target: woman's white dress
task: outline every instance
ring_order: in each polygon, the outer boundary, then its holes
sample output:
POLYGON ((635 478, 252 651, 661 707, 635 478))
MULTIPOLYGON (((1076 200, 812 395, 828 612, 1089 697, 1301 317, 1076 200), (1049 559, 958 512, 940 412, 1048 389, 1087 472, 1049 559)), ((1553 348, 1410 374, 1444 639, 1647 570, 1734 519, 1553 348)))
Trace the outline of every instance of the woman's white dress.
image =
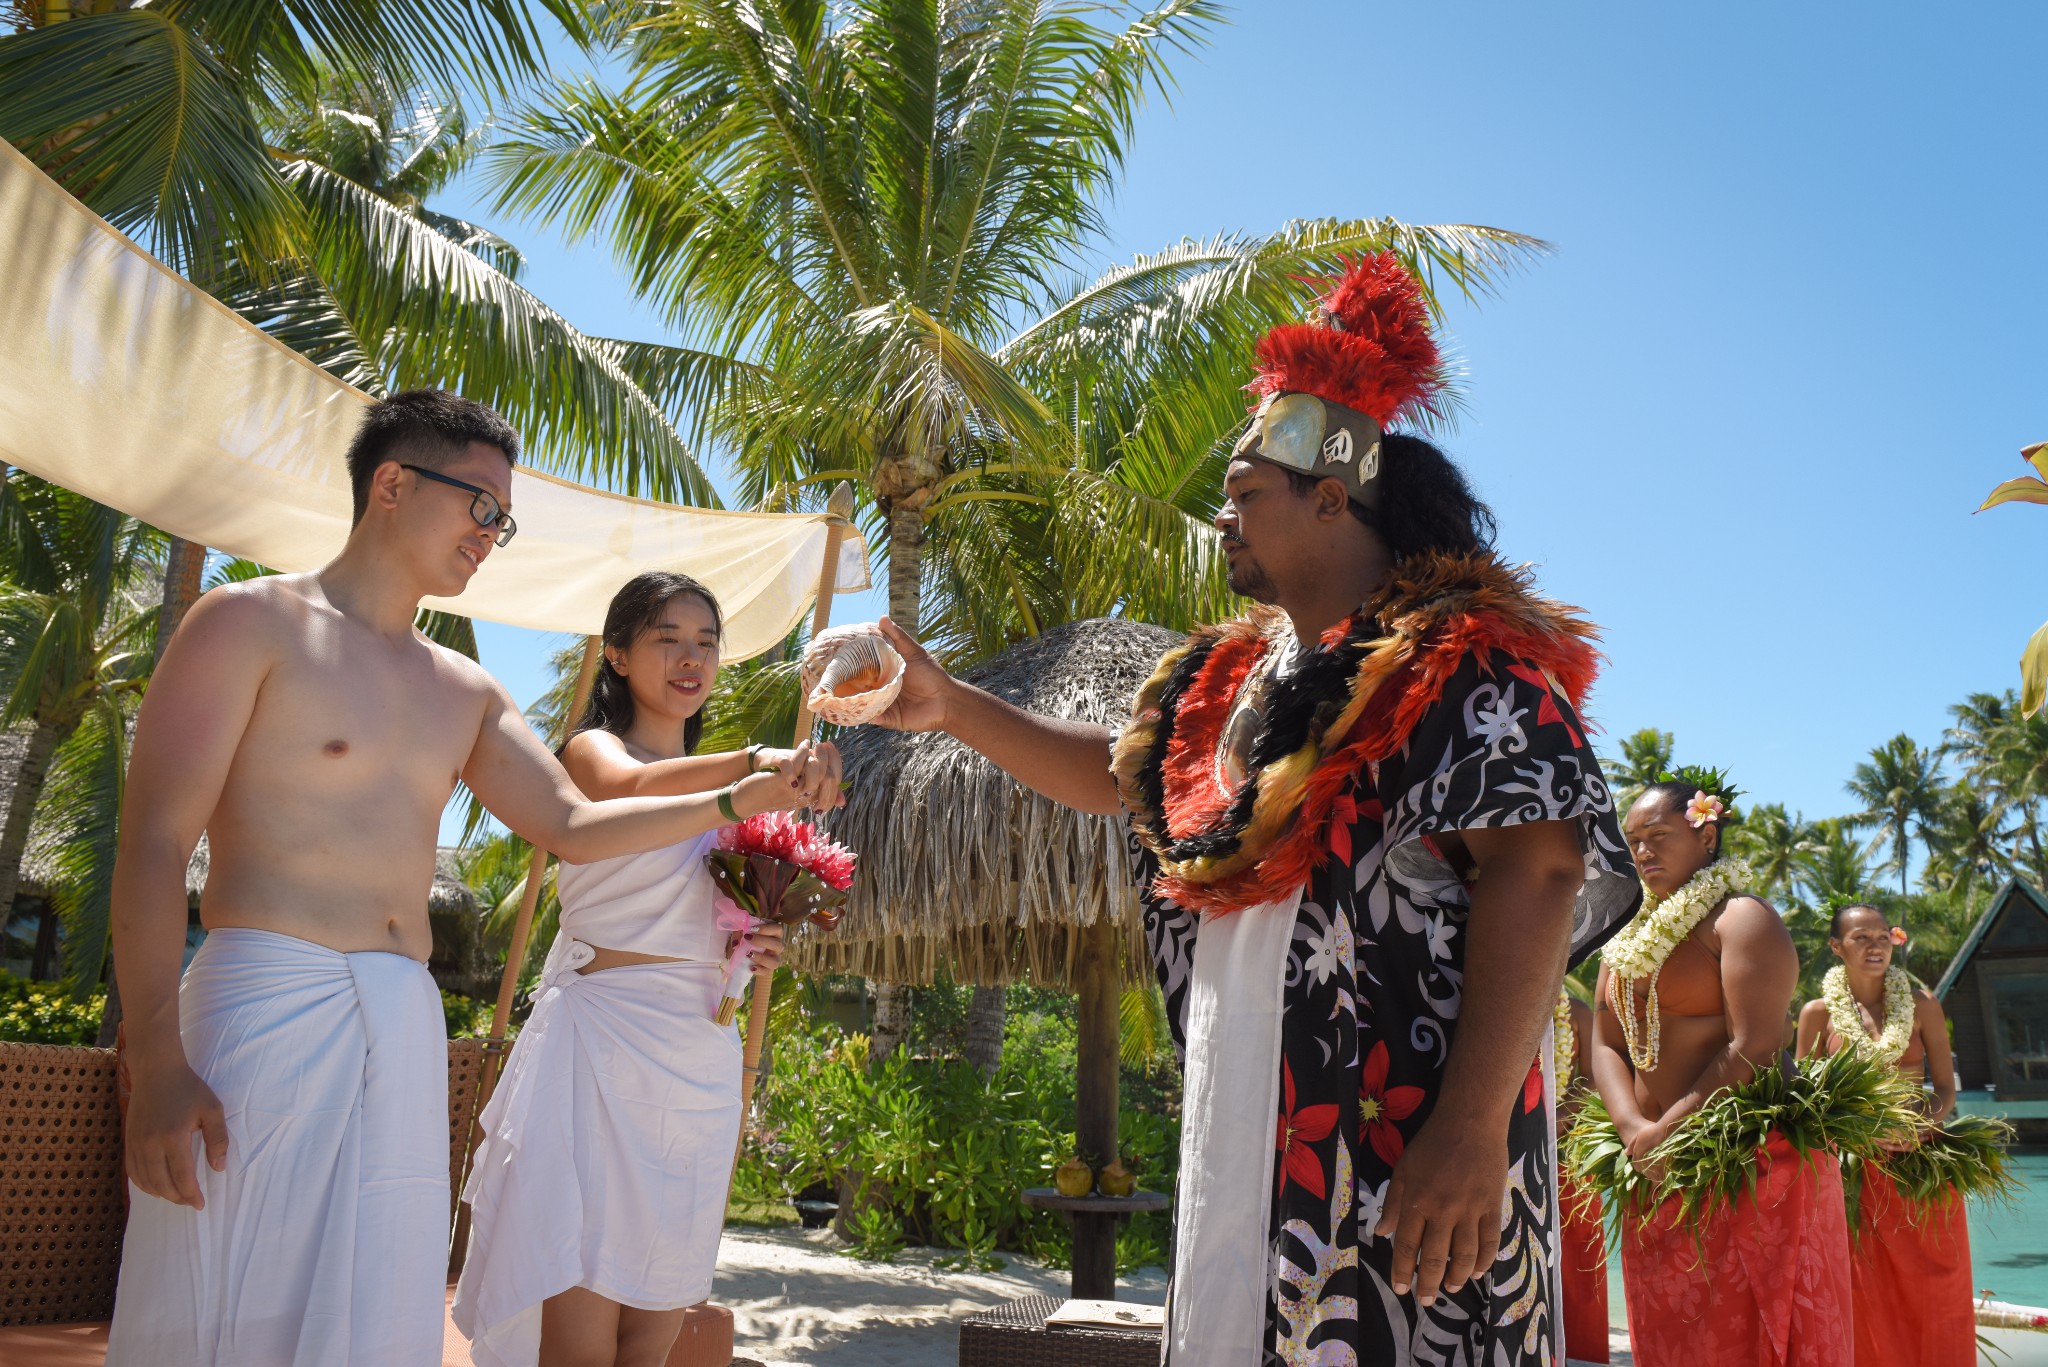
POLYGON ((629 1307, 667 1311, 701 1302, 709 1295, 739 1128, 740 1050, 736 1029, 715 1024, 727 934, 715 926, 712 883, 703 861, 715 838, 709 834, 661 850, 584 865, 559 866, 562 927, 545 961, 541 989, 482 1121, 485 1133, 463 1196, 473 1207, 471 1239, 452 1312, 480 1367, 530 1367, 537 1361, 542 1301, 578 1285, 629 1307), (622 966, 582 975, 596 947, 680 957, 688 962, 622 966))

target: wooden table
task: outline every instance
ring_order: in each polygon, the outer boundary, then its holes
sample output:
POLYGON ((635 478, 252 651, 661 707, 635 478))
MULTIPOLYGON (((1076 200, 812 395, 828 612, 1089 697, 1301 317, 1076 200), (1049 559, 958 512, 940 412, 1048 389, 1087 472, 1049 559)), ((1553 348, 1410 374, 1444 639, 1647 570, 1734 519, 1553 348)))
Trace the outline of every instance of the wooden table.
POLYGON ((1035 1209, 1066 1212, 1074 1229, 1071 1289, 1073 1299, 1115 1300, 1115 1243, 1118 1221, 1130 1215, 1168 1209, 1171 1203, 1167 1194, 1140 1190, 1129 1197, 1098 1195, 1068 1197, 1053 1187, 1033 1187, 1022 1192, 1023 1203, 1035 1209))

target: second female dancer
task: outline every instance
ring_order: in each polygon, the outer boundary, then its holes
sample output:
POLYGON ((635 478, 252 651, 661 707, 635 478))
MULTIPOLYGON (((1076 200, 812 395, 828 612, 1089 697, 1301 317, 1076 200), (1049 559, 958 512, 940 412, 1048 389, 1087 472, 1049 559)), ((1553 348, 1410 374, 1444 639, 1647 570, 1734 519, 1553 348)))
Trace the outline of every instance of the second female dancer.
MULTIPOLYGON (((614 1367, 661 1367, 680 1331, 685 1309, 709 1295, 739 1129, 741 1056, 735 1030, 714 1023, 730 941, 715 921, 714 886, 704 859, 717 837, 712 832, 662 850, 558 869, 561 928, 544 964, 541 989, 482 1122, 485 1132, 465 1195, 473 1209, 473 1235, 452 1312, 482 1367, 533 1367, 536 1362, 614 1367)), ((561 753, 565 769, 585 795, 606 798, 717 791, 728 822, 769 810, 839 806, 839 760, 831 745, 694 754, 720 661, 721 615, 711 592, 688 576, 656 571, 632 578, 610 603, 590 705, 561 753)), ((772 968, 780 955, 780 927, 753 931, 753 962, 772 968)))
MULTIPOLYGON (((1849 1176, 1857 1196, 1852 1255, 1856 1367, 1972 1367, 1978 1357, 1965 1201, 1952 1182, 1930 1200, 1916 1202, 1892 1173, 1897 1157, 1855 1164, 1849 1176)), ((1865 903, 1837 909, 1830 924, 1829 948, 1839 961, 1823 978, 1823 997, 1807 1003, 1800 1015, 1798 1052, 1803 1059, 1853 1049, 1901 1071, 1920 1097, 1923 1080, 1933 1085, 1925 1101, 1926 1141, 1955 1108, 1956 1078, 1941 1003, 1893 964, 1895 949, 1904 940, 1881 909, 1865 903)), ((1923 1162, 1952 1147, 1938 1141, 1915 1145, 1923 1162)))

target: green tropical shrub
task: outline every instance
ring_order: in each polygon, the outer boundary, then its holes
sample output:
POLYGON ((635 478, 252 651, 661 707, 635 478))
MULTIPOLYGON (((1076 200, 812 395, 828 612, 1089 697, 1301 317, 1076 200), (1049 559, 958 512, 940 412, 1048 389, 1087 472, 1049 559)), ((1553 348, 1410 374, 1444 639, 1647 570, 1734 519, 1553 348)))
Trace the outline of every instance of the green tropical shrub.
POLYGON ((61 983, 34 981, 0 973, 0 1040, 67 1045, 92 1045, 96 1039, 105 1003, 104 992, 76 1000, 66 995, 61 983))
MULTIPOLYGON (((1064 1218, 1025 1207, 1023 1189, 1051 1184, 1053 1169, 1075 1149, 1074 1026, 1059 1014, 1028 1013, 1010 1017, 1002 1065, 991 1079, 965 1060, 898 1053, 870 1070, 866 1037, 826 1025, 781 1035, 758 1099, 760 1116, 743 1150, 734 1185, 737 1202, 781 1205, 821 1183, 837 1193, 853 1255, 886 1260, 909 1242, 958 1249, 957 1266, 995 1267, 997 1250, 1026 1252, 1058 1268, 1071 1264, 1071 1233, 1064 1218)), ((1172 1079, 1128 1075, 1119 1144, 1148 1189, 1170 1191, 1178 1154, 1177 1088, 1172 1079)), ((1165 1261, 1167 1216, 1152 1213, 1128 1220, 1117 1244, 1120 1271, 1165 1261)))

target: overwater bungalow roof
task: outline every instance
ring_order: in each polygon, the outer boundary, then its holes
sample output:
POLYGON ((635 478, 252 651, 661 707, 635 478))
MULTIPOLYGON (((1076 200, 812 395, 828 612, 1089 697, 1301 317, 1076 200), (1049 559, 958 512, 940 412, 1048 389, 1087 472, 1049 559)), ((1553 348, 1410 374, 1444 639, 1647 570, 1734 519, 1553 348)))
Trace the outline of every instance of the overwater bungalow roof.
POLYGON ((1945 999, 1951 987, 1960 976, 1986 936, 2015 898, 2022 898, 2044 917, 2048 917, 2048 897, 2028 883, 2018 878, 2010 878, 1997 894, 1992 897, 1960 946, 1934 989, 1936 998, 1945 999))

